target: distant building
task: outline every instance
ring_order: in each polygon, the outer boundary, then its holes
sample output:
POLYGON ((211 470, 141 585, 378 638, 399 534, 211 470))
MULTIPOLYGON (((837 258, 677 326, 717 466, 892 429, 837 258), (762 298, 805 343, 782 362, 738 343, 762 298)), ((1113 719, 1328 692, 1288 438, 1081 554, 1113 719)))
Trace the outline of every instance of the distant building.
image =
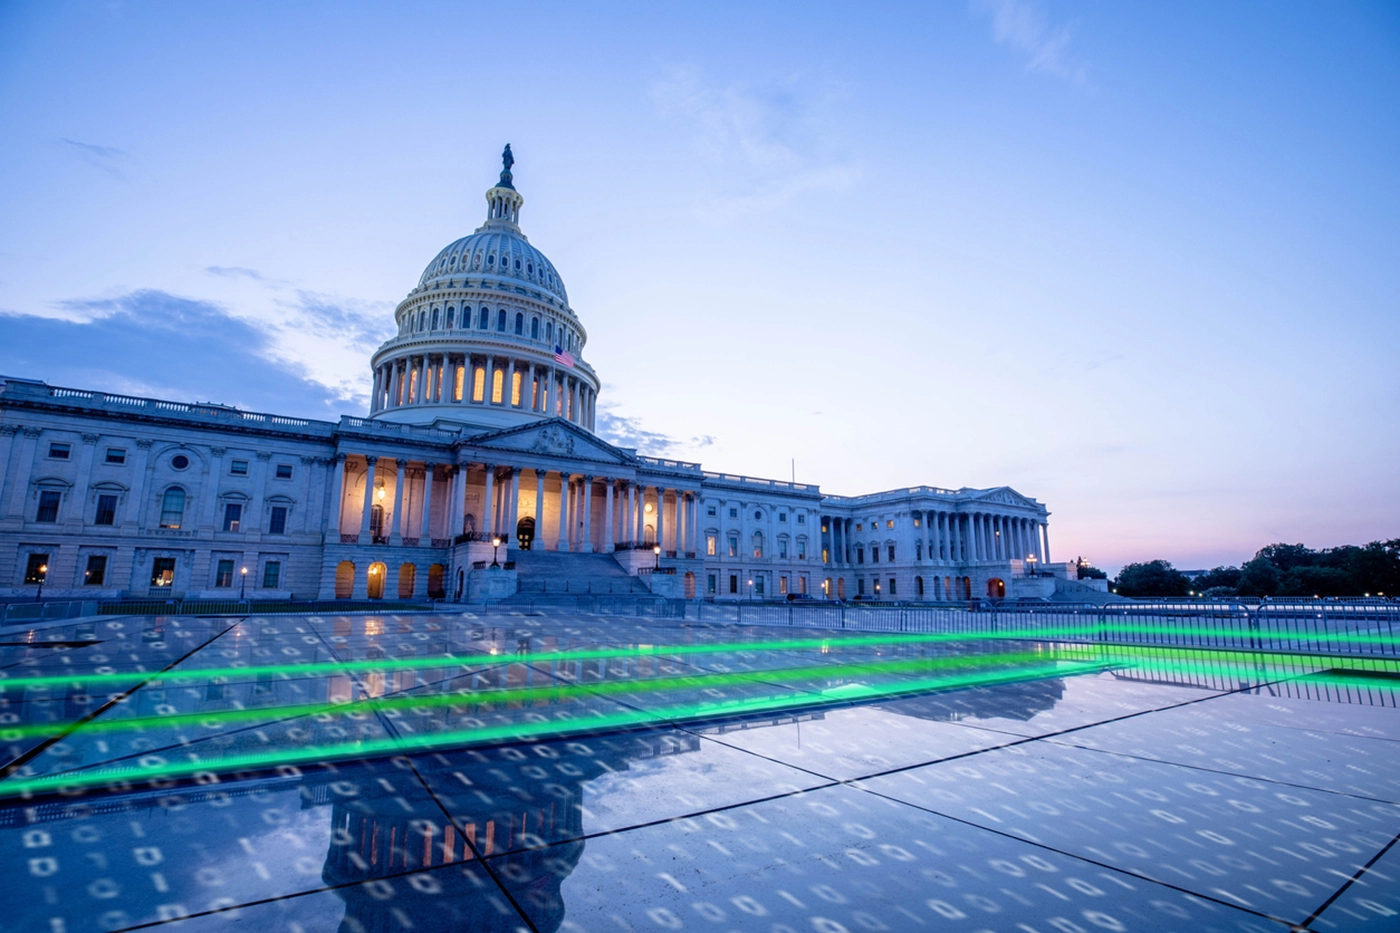
POLYGON ((372 355, 373 395, 368 415, 326 422, 68 388, 13 377, 0 384, 0 595, 94 596, 465 598, 477 593, 548 592, 560 580, 691 598, 776 598, 787 594, 910 601, 1049 594, 1055 577, 1074 579, 1074 565, 1050 564, 1046 506, 1007 487, 979 489, 920 486, 851 497, 823 495, 816 485, 705 471, 696 463, 644 456, 609 444, 593 434, 600 381, 584 357, 587 336, 554 266, 518 227, 523 197, 514 189, 509 156, 499 182, 486 193, 488 216, 482 227, 442 249, 395 312, 399 332, 372 355), (512 574, 482 567, 496 557, 517 562, 512 574), (540 551, 603 555, 592 559, 547 559, 540 551))

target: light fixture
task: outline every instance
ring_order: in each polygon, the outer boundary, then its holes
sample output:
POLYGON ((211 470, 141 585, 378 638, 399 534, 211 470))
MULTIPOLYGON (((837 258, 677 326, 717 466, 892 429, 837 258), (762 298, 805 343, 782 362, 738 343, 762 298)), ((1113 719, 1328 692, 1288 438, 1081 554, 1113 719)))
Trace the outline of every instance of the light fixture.
POLYGON ((376 490, 376 498, 381 501, 384 500, 386 493, 384 484, 381 480, 377 485, 376 490))
POLYGON ((654 507, 652 503, 646 503, 644 506, 644 511, 647 513, 651 513, 654 511, 654 507))

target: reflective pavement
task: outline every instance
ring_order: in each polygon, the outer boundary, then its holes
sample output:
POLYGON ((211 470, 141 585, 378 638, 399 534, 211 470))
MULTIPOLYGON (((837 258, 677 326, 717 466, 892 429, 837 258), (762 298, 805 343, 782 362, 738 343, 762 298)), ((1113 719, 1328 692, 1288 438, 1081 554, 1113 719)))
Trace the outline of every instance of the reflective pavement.
POLYGON ((116 618, 0 634, 0 869, 11 885, 0 930, 182 929, 606 931, 645 930, 841 931, 1383 930, 1400 928, 1400 680, 1225 663, 1160 653, 1130 661, 1092 646, 763 629, 584 616, 444 614, 382 617, 116 618))

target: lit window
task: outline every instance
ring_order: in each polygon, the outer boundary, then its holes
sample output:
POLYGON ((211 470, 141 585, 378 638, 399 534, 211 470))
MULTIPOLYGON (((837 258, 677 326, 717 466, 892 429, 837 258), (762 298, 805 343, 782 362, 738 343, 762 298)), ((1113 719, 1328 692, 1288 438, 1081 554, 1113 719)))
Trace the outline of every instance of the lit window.
POLYGON ((236 532, 240 530, 242 507, 241 503, 226 503, 223 524, 223 530, 227 532, 236 532))
POLYGON ((31 553, 27 559, 24 584, 40 584, 45 582, 47 574, 49 555, 45 553, 31 553))
POLYGON ((247 475, 249 463, 245 460, 232 460, 230 466, 230 471, 231 475, 247 475))
POLYGON ((887 520, 886 524, 887 528, 891 529, 894 528, 894 520, 887 520))
POLYGON ((95 525, 114 525, 118 497, 114 494, 104 494, 98 496, 96 515, 93 521, 95 525))
POLYGON ((917 515, 913 517, 913 526, 917 528, 921 526, 921 518, 917 515))
POLYGON ((452 393, 452 399, 459 402, 463 396, 466 369, 463 367, 457 367, 455 373, 455 382, 452 393))
POLYGON ((761 533, 755 532, 752 538, 752 556, 756 558, 762 558, 764 555, 764 539, 761 533))
POLYGON ((286 533, 286 524, 288 509, 286 506, 275 506, 271 508, 270 514, 269 533, 278 535, 286 533))
POLYGON ((62 493, 55 491, 41 491, 35 521, 42 523, 56 523, 62 493))
POLYGON ((89 555, 84 575, 84 585, 93 586, 99 586, 104 584, 107 559, 106 555, 89 555))
POLYGON ((269 561, 265 563, 262 583, 262 587, 266 589, 274 589, 278 587, 280 582, 280 561, 269 561))
POLYGON ((150 585, 153 587, 166 588, 173 586, 173 580, 176 562, 174 558, 155 558, 153 561, 150 585))
POLYGON ((181 527, 185 502, 185 493, 183 489, 175 487, 166 491, 162 499, 161 515, 159 525, 163 528, 177 529, 181 527))
POLYGON ((523 374, 517 371, 513 375, 511 397, 511 405, 518 407, 521 403, 522 382, 523 374))
POLYGON ((71 445, 67 443, 58 443, 57 442, 49 444, 49 452, 48 454, 49 458, 66 460, 70 458, 71 450, 71 445))
POLYGON ((501 369, 496 369, 493 374, 491 403, 496 404, 500 404, 503 398, 504 380, 504 373, 501 369))
POLYGON ((706 539, 706 552, 707 556, 717 556, 717 536, 713 534, 707 534, 706 539))
POLYGON ((217 566, 215 584, 215 588, 229 588, 233 585, 234 565, 234 560, 219 560, 217 566))
POLYGON ((779 595, 786 595, 789 589, 788 584, 788 577, 785 575, 779 577, 779 595))
POLYGON ((275 478, 280 479, 292 479, 293 467, 289 464, 277 464, 275 470, 275 478))
POLYGON ((482 402, 484 397, 485 370, 482 366, 474 368, 473 391, 472 401, 482 402))
POLYGON ((739 538, 737 534, 730 534, 728 538, 728 557, 737 557, 738 554, 739 538))
POLYGON ((123 448, 108 448, 106 452, 105 462, 109 464, 124 464, 126 460, 126 450, 123 448))

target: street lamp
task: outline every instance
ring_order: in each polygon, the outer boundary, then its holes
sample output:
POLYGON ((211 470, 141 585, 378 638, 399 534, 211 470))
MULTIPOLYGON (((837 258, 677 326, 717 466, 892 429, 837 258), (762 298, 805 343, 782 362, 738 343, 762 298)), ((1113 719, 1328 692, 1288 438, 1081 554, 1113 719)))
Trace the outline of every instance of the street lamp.
POLYGON ((660 570, 660 558, 661 548, 659 544, 653 545, 653 550, 655 557, 655 569, 660 570))
POLYGON ((38 570, 39 576, 38 585, 38 589, 36 593, 36 602, 41 600, 43 586, 46 580, 47 568, 47 563, 39 565, 38 570))
POLYGON ((1037 557, 1033 554, 1029 554, 1026 560, 1029 570, 1028 575, 1032 577, 1036 575, 1035 570, 1035 566, 1037 562, 1037 557))
POLYGON ((241 568, 240 587, 240 600, 244 599, 246 591, 246 583, 248 568, 245 566, 241 568))
POLYGON ((748 581, 749 595, 751 601, 753 597, 753 580, 751 577, 748 581))
POLYGON ((502 543, 502 539, 500 535, 496 535, 492 537, 493 551, 493 557, 492 568, 500 567, 497 557, 499 547, 502 543))

